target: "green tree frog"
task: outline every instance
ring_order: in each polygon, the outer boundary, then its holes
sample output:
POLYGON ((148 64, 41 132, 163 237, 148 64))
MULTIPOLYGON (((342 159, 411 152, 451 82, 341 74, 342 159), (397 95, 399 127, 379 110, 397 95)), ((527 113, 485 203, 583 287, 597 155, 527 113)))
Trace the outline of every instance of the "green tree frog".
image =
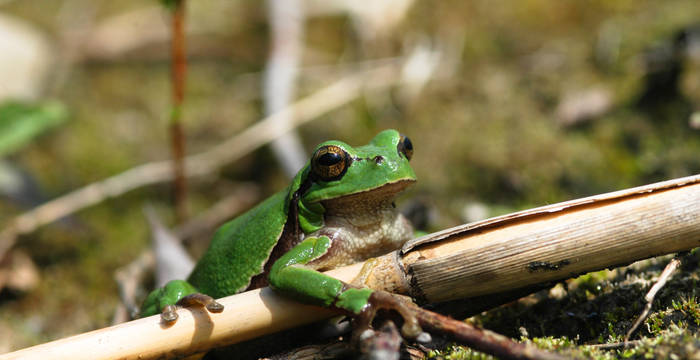
POLYGON ((166 323, 177 320, 176 306, 204 306, 211 312, 220 312, 224 308, 213 299, 268 285, 279 292, 304 302, 339 309, 351 315, 374 314, 377 307, 392 308, 398 311, 406 318, 399 302, 389 300, 388 294, 348 284, 321 273, 325 270, 357 262, 395 250, 414 235, 411 225, 394 207, 394 197, 417 179, 409 163, 413 150, 411 140, 394 130, 386 130, 379 133, 366 146, 352 147, 340 141, 327 141, 317 146, 309 162, 301 169, 287 188, 272 196, 249 211, 221 226, 212 239, 211 244, 186 281, 174 280, 149 294, 142 308, 142 317, 159 313, 166 323))

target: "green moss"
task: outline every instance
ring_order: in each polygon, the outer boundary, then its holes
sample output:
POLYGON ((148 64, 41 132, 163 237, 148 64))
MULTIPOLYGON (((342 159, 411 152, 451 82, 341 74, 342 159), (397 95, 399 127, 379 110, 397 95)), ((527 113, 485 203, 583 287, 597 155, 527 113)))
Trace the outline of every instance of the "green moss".
POLYGON ((429 359, 460 360, 492 360, 497 359, 492 356, 461 346, 455 345, 450 345, 447 349, 443 350, 433 350, 428 353, 426 358, 429 359))
POLYGON ((640 314, 644 306, 644 296, 671 257, 664 257, 637 263, 614 271, 598 272, 567 281, 568 289, 565 295, 554 299, 545 291, 512 304, 489 311, 473 318, 474 322, 484 327, 512 337, 524 332, 529 335, 521 340, 530 341, 545 349, 566 350, 570 356, 599 359, 633 359, 666 358, 672 353, 689 354, 691 350, 697 348, 697 337, 700 333, 698 323, 699 309, 695 287, 698 265, 698 256, 695 252, 682 259, 684 269, 676 272, 658 294, 649 316, 633 335, 632 340, 636 341, 635 346, 604 349, 589 345, 621 342, 632 324, 640 314))

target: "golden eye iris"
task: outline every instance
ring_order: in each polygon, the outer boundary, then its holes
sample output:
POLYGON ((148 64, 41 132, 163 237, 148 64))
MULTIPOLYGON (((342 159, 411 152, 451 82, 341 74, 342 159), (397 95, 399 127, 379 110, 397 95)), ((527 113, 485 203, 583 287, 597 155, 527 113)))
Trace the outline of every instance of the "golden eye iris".
POLYGON ((403 135, 401 135, 400 140, 397 146, 397 149, 399 153, 403 153, 408 160, 412 159, 413 151, 413 146, 411 140, 407 137, 403 135))
POLYGON ((349 164, 349 155, 341 147, 333 145, 328 145, 320 148, 316 151, 312 157, 311 164, 312 173, 323 181, 330 181, 340 179, 346 171, 349 164))

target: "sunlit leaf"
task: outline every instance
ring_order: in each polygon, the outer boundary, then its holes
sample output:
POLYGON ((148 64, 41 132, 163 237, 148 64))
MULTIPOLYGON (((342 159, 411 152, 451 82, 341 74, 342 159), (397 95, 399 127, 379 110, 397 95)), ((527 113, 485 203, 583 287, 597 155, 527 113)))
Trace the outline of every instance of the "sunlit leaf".
POLYGON ((0 157, 19 149, 27 144, 35 137, 48 129, 58 125, 64 121, 67 117, 67 112, 62 103, 52 101, 34 104, 12 101, 0 103, 0 157))

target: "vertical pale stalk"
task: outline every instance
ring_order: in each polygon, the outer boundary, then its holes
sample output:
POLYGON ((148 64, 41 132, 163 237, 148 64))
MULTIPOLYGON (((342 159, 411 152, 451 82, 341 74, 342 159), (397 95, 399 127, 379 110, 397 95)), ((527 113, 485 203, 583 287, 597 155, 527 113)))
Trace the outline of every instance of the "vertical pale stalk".
MULTIPOLYGON (((303 46, 304 16, 302 5, 299 0, 267 0, 270 34, 270 49, 264 77, 264 92, 263 96, 266 115, 274 114, 286 108, 295 97, 297 75, 303 46)), ((271 142, 270 146, 288 178, 292 178, 305 163, 307 157, 297 132, 293 130, 284 134, 271 142)), ((292 123, 296 114, 288 113, 281 116, 281 121, 284 125, 292 123)))

